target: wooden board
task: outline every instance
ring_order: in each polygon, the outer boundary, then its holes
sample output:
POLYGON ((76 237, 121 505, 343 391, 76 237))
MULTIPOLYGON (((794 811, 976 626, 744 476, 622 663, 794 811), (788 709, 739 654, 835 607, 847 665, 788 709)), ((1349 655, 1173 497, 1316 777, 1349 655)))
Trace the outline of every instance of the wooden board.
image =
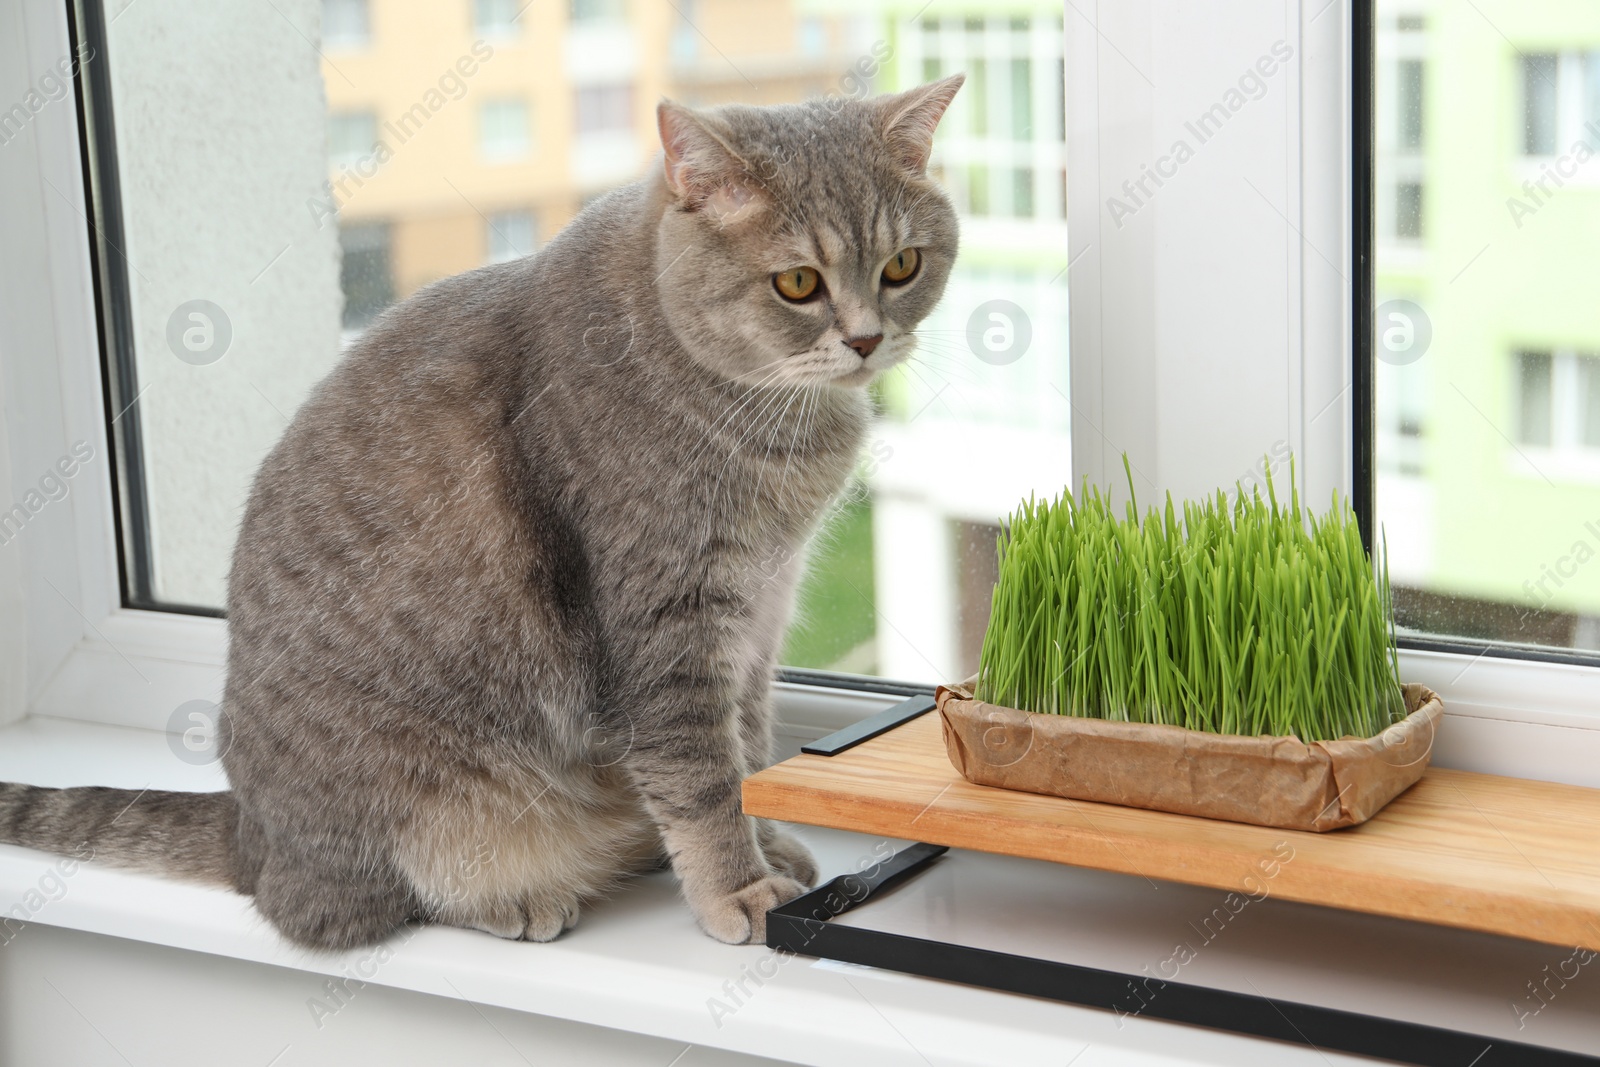
POLYGON ((744 809, 752 815, 1088 867, 1432 923, 1600 951, 1600 790, 1431 768, 1422 780, 1365 825, 1323 834, 1280 830, 976 786, 959 777, 946 756, 937 713, 930 713, 835 757, 801 755, 750 777, 743 785, 744 809))

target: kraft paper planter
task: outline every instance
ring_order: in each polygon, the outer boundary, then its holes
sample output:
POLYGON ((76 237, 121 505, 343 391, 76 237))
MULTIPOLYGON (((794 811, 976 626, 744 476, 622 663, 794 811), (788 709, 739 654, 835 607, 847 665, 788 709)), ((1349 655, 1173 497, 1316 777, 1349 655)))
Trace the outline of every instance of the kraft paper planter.
POLYGON ((1420 684, 1403 685, 1407 717, 1374 737, 1305 743, 1293 737, 1223 735, 1169 726, 1025 712, 974 700, 971 682, 939 688, 937 698, 946 748, 956 771, 973 784, 1289 829, 1322 832, 1362 823, 1423 776, 1444 708, 1437 694, 1420 684))

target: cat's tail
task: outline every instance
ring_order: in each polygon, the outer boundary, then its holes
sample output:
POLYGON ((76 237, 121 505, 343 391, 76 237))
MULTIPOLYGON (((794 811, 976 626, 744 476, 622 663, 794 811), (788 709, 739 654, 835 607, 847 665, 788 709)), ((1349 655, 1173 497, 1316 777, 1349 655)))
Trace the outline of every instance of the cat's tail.
POLYGON ((80 859, 91 859, 114 866, 235 889, 239 881, 237 804, 231 792, 193 793, 86 786, 59 789, 0 782, 0 844, 13 844, 80 859))

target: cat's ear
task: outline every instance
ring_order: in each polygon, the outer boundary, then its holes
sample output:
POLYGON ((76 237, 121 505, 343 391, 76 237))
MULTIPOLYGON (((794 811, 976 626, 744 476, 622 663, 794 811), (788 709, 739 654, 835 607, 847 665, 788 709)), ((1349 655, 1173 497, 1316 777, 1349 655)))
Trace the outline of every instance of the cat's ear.
POLYGON ((657 109, 658 127, 664 152, 663 176, 671 194, 689 209, 705 211, 729 222, 756 206, 758 195, 747 178, 743 162, 716 129, 715 120, 669 100, 662 100, 657 109))
POLYGON ((899 94, 883 97, 878 101, 884 137, 899 162, 914 174, 924 174, 931 152, 933 136, 939 122, 965 79, 965 74, 957 73, 941 80, 923 85, 899 94))

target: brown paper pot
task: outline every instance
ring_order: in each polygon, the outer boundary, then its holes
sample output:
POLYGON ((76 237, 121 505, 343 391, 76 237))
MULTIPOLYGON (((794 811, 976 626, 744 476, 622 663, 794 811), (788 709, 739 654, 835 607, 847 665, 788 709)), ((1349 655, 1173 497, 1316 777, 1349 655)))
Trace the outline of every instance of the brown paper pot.
POLYGON ((1423 776, 1444 708, 1437 694, 1420 684, 1403 686, 1408 717, 1373 738, 1304 743, 1295 738, 1222 735, 1163 725, 1113 722, 1087 718, 1023 712, 974 700, 970 683, 938 689, 937 699, 947 751, 958 773, 975 784, 1296 830, 1325 831, 1362 823, 1423 776))

